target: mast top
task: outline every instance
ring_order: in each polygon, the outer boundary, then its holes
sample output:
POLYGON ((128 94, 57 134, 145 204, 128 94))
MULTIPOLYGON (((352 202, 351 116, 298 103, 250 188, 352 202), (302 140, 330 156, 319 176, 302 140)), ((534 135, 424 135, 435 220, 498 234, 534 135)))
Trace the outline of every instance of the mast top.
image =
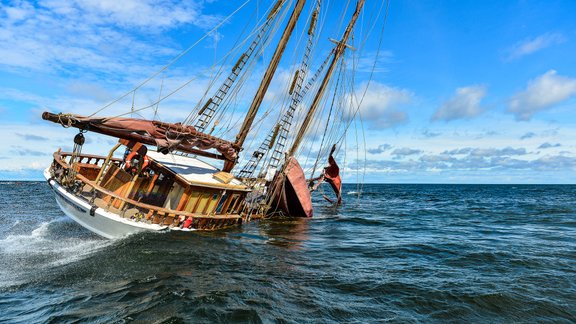
MULTIPOLYGON (((276 71, 282 56, 304 6, 306 0, 298 0, 291 15, 287 25, 280 40, 262 80, 259 87, 249 108, 243 123, 237 136, 234 145, 238 147, 242 147, 251 126, 261 105, 270 83, 276 71)), ((224 166, 223 171, 230 172, 235 164, 227 161, 224 166)))
POLYGON ((295 138, 295 140, 291 148, 288 153, 288 157, 293 156, 300 145, 312 121, 313 117, 327 87, 334 70, 337 62, 342 56, 346 48, 349 47, 346 43, 351 33, 357 19, 364 4, 365 0, 358 0, 356 8, 354 13, 340 41, 336 42, 336 47, 333 52, 333 56, 325 76, 316 94, 305 118, 295 138))

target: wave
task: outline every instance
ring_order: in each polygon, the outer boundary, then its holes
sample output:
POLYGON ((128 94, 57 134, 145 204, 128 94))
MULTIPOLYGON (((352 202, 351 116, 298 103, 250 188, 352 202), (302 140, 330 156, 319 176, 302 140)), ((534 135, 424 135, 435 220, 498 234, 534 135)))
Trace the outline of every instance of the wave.
POLYGON ((39 223, 37 227, 27 233, 11 234, 0 241, 0 252, 5 266, 0 269, 0 288, 23 284, 34 281, 42 271, 72 263, 85 258, 113 243, 112 241, 104 240, 89 233, 82 235, 81 229, 75 224, 68 222, 66 218, 58 218, 50 221, 39 223))

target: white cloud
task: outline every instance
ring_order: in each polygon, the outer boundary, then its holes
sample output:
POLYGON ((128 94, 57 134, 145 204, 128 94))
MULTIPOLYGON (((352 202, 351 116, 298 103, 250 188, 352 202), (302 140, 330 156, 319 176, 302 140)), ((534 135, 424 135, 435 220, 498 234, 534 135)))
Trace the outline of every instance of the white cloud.
POLYGON ((219 17, 202 14, 200 2, 196 1, 168 2, 156 0, 136 1, 53 0, 37 2, 36 7, 25 1, 14 1, 0 7, 0 58, 0 68, 16 70, 67 73, 74 75, 80 70, 83 74, 92 73, 101 77, 102 73, 108 74, 108 82, 136 75, 137 79, 157 69, 153 60, 165 61, 182 50, 161 44, 170 44, 170 39, 159 33, 186 24, 205 30, 215 25, 219 17))
POLYGON ((84 17, 85 21, 96 24, 113 24, 130 27, 159 28, 170 28, 182 24, 192 24, 201 28, 207 29, 213 26, 217 23, 217 17, 200 14, 201 6, 199 1, 174 1, 152 0, 125 0, 121 1, 113 0, 78 0, 54 1, 41 1, 41 6, 49 9, 53 12, 63 16, 80 15, 84 17))
POLYGON ((556 33, 547 33, 534 38, 522 41, 515 44, 507 51, 509 52, 508 59, 511 60, 516 59, 526 55, 528 55, 553 45, 558 44, 565 42, 565 38, 562 34, 556 33))
POLYGON ((442 105, 435 113, 432 118, 432 120, 443 120, 447 121, 459 119, 467 119, 476 117, 485 111, 480 106, 480 101, 486 96, 486 90, 485 86, 475 85, 473 86, 464 87, 456 89, 456 94, 442 105))
POLYGON ((555 70, 551 70, 533 80, 529 81, 527 88, 523 91, 518 93, 511 98, 508 111, 514 115, 517 120, 526 121, 531 119, 536 112, 545 110, 571 97, 576 95, 576 79, 571 78, 558 75, 555 70))
MULTIPOLYGON (((410 90, 387 86, 377 82, 371 82, 369 87, 364 97, 360 106, 360 112, 362 117, 368 124, 372 128, 391 128, 407 122, 409 117, 405 112, 398 110, 398 107, 412 102, 414 95, 410 90)), ((364 84, 357 88, 356 98, 361 99, 366 85, 364 84)))

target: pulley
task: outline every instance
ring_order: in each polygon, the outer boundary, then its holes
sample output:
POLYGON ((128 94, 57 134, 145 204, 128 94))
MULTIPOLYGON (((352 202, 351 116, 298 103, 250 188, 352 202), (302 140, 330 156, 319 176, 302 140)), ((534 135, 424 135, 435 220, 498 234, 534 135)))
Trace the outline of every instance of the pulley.
POLYGON ((74 143, 77 145, 82 146, 85 142, 85 138, 82 132, 79 132, 74 138, 74 143))
POLYGON ((64 180, 65 184, 72 188, 75 184, 75 180, 78 168, 77 165, 82 151, 82 147, 85 142, 85 138, 83 134, 86 131, 80 130, 80 132, 74 136, 74 144, 72 154, 69 163, 71 167, 66 178, 64 180))

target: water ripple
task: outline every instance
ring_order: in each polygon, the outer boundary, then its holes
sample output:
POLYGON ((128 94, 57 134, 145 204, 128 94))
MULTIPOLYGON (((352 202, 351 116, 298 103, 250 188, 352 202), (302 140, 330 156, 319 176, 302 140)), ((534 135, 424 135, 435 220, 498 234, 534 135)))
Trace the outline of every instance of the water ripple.
MULTIPOLYGON (((115 241, 101 240, 64 217, 55 204, 47 186, 42 183, 2 183, 0 199, 0 254, 4 265, 0 271, 0 321, 19 323, 40 322, 155 322, 159 323, 274 322, 576 322, 576 186, 398 185, 365 185, 360 198, 348 194, 341 208, 329 207, 319 195, 313 199, 321 204, 313 219, 285 219, 254 222, 235 229, 210 233, 145 233, 115 241)), ((345 192, 357 190, 355 185, 343 188, 345 192)))

